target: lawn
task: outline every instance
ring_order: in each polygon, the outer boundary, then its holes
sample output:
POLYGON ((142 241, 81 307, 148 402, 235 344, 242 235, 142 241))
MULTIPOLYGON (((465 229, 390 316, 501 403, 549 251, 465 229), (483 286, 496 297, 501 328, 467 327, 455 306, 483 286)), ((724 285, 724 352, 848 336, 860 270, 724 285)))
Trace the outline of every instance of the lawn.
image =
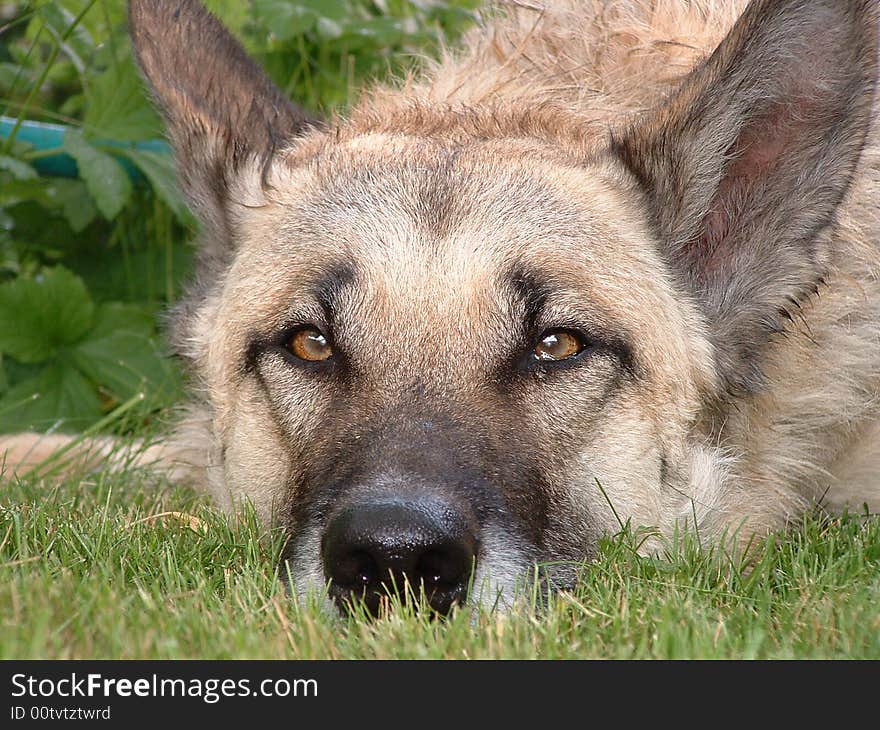
MULTIPOLYGON (((767 541, 747 567, 682 543, 651 559, 636 555, 639 536, 626 533, 606 541, 598 561, 584 566, 577 590, 553 595, 539 607, 527 598, 510 614, 460 610, 444 621, 404 608, 376 621, 324 615, 315 601, 296 604, 276 574, 284 535, 264 533, 252 517, 231 518, 215 512, 203 497, 137 472, 98 473, 59 484, 34 478, 0 484, 0 658, 880 658, 880 520, 860 515, 832 521, 816 515, 767 541)), ((166 356, 159 321, 189 275, 197 229, 177 190, 169 157, 153 146, 162 128, 143 91, 128 48, 123 0, 41 0, 0 5, 0 176, 0 433, 26 429, 100 432, 128 436, 155 432, 181 394, 182 378, 174 361, 166 356), (63 123, 69 131, 55 147, 36 144, 26 133, 28 123, 63 123)), ((295 2, 213 0, 208 2, 287 94, 318 114, 345 107, 362 82, 398 73, 417 55, 433 53, 440 37, 454 37, 471 22, 475 0, 432 2, 409 0, 299 0, 295 2)))
POLYGON ((626 533, 606 542, 600 559, 583 567, 581 582, 575 591, 557 594, 539 608, 525 596, 521 607, 507 615, 460 610, 444 621, 404 608, 374 622, 323 615, 316 601, 296 603, 278 579, 276 567, 284 536, 263 533, 253 518, 220 515, 204 499, 183 488, 159 484, 142 474, 97 474, 56 486, 27 480, 4 486, 0 498, 0 658, 660 658, 880 658, 880 521, 860 516, 831 521, 815 516, 763 545, 759 557, 748 570, 684 544, 657 558, 638 557, 633 550, 637 537, 626 533))

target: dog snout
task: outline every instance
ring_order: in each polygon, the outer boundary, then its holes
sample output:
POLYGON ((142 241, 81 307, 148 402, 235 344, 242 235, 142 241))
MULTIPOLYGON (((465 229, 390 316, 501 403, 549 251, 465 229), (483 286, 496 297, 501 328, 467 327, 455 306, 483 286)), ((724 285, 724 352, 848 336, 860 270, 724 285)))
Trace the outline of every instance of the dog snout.
POLYGON ((329 520, 322 541, 322 556, 325 575, 330 584, 330 594, 343 610, 347 610, 353 601, 363 600, 368 610, 376 616, 384 597, 396 594, 404 603, 414 596, 423 595, 429 606, 440 614, 448 614, 452 607, 466 599, 471 575, 475 567, 478 545, 476 531, 468 514, 449 500, 438 496, 388 496, 350 502, 329 520))

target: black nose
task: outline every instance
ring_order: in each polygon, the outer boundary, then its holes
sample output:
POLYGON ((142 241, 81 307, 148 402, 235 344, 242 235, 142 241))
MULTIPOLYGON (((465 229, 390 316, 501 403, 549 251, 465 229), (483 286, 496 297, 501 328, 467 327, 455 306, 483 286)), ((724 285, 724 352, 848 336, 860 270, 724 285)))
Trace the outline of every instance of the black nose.
POLYGON ((475 565, 477 541, 469 520, 465 514, 445 499, 437 496, 411 496, 407 495, 364 499, 349 504, 330 519, 323 537, 322 551, 325 574, 330 581, 330 594, 341 608, 348 608, 352 599, 363 600, 372 615, 377 615, 383 598, 395 593, 405 602, 413 595, 423 594, 429 605, 437 612, 447 614, 453 606, 466 598, 470 577, 475 565))

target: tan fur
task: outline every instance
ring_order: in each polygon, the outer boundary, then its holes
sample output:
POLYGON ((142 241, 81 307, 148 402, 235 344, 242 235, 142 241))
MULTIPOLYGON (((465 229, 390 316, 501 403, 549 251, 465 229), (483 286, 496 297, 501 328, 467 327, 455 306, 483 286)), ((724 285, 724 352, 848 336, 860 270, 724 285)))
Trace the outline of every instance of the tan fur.
POLYGON ((456 107, 500 106, 521 115, 524 110, 547 108, 575 117, 565 121, 594 126, 598 134, 605 135, 608 125, 628 121, 629 115, 653 108, 701 60, 718 45, 746 4, 745 0, 727 0, 606 2, 602 0, 559 0, 550 3, 514 2, 497 2, 495 12, 487 11, 480 26, 465 37, 462 51, 447 49, 439 63, 430 63, 427 75, 408 80, 400 89, 381 88, 368 95, 353 116, 380 121, 390 118, 386 110, 411 106, 414 99, 456 107))
MULTIPOLYGON (((362 394, 351 406, 351 439, 425 388, 444 405, 485 423, 487 448, 500 448, 522 428, 536 434, 535 460, 551 480, 547 499, 556 506, 546 530, 544 558, 589 554, 595 533, 617 530, 617 516, 670 533, 698 517, 700 536, 710 540, 738 530, 741 539, 781 527, 813 505, 880 510, 880 212, 880 146, 874 122, 832 231, 823 233, 818 292, 798 300, 789 320, 762 345, 760 388, 728 393, 717 365, 713 324, 658 252, 642 190, 607 149, 612 138, 650 134, 692 104, 697 91, 676 93, 682 81, 718 47, 746 5, 743 0, 562 0, 548 4, 525 1, 499 4, 456 50, 396 86, 368 90, 350 113, 325 128, 307 129, 264 171, 259 154, 236 158, 221 216, 237 241, 234 253, 186 308, 172 338, 193 366, 198 395, 179 433, 161 454, 186 481, 207 488, 224 508, 248 498, 268 522, 296 504, 309 460, 325 443, 330 397, 320 386, 275 360, 262 362, 260 381, 243 373, 242 361, 252 336, 284 327, 291 310, 311 307, 309 288, 327 260, 356 262, 367 275, 341 304, 341 344, 356 354, 362 394), (557 288, 551 307, 560 321, 573 312, 602 331, 628 332, 640 371, 606 402, 603 395, 616 375, 610 358, 598 358, 590 375, 526 385, 515 415, 503 415, 485 377, 511 342, 507 324, 522 315, 500 292, 502 272, 525 263, 542 272, 557 288)), ((11 443, 6 463, 28 465, 31 436, 11 443)), ((300 574, 316 582, 314 566, 301 565, 300 574)))

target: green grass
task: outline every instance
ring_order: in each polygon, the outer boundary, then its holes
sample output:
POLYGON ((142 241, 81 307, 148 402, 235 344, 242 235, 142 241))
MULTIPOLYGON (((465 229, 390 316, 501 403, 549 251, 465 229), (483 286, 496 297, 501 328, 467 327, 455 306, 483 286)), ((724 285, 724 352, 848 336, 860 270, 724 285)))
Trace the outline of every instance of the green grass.
POLYGON ((585 567, 577 590, 555 595, 544 609, 523 608, 509 615, 457 613, 444 622, 403 609, 375 622, 324 616, 315 602, 299 605, 288 596, 276 576, 275 565, 282 546, 281 534, 264 535, 252 517, 231 519, 214 511, 205 500, 184 489, 146 483, 144 476, 99 474, 82 481, 53 486, 25 480, 0 488, 0 658, 880 658, 880 520, 858 516, 832 521, 813 516, 788 534, 769 540, 749 571, 687 545, 660 559, 638 558, 633 551, 634 537, 626 535, 607 541, 599 560, 585 567), (197 517, 196 530, 181 518, 149 519, 169 510, 197 517))

